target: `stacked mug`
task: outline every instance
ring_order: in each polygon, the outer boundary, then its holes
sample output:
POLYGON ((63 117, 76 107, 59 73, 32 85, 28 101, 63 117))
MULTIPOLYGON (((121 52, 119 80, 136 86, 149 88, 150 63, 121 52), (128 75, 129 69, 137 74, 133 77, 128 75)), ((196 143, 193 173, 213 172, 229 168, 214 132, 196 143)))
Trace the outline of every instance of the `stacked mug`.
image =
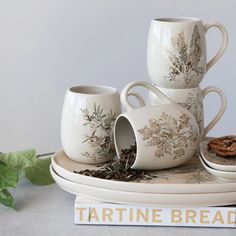
MULTIPOLYGON (((193 113, 199 126, 201 136, 204 137, 216 124, 222 116, 226 108, 226 98, 222 90, 214 86, 209 86, 202 90, 199 85, 205 74, 219 59, 223 54, 226 49, 228 42, 228 35, 226 30, 221 24, 216 22, 212 23, 203 23, 200 19, 194 18, 160 18, 152 20, 148 38, 147 63, 149 76, 153 83, 153 85, 166 95, 170 99, 184 107, 193 113), (211 60, 207 63, 206 44, 205 34, 211 27, 215 27, 219 29, 222 35, 222 45, 220 49, 211 60), (204 116, 203 101, 206 95, 212 92, 217 93, 220 97, 221 102, 219 111, 208 125, 204 127, 204 116)), ((163 103, 153 92, 149 92, 147 104, 152 105, 157 105, 163 103)))

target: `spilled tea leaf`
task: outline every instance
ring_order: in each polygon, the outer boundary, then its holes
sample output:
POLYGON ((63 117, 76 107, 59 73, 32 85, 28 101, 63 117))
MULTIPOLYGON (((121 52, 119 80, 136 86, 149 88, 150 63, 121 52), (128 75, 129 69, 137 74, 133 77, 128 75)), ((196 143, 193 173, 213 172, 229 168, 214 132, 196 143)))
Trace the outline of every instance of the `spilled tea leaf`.
POLYGON ((148 175, 145 171, 132 169, 131 168, 135 160, 136 156, 136 145, 131 145, 129 148, 121 150, 120 158, 119 159, 115 158, 111 161, 109 163, 103 164, 102 165, 100 169, 96 170, 87 169, 79 171, 74 170, 74 173, 105 179, 110 179, 114 180, 127 182, 132 181, 138 181, 146 179, 151 179, 157 176, 154 176, 148 175))

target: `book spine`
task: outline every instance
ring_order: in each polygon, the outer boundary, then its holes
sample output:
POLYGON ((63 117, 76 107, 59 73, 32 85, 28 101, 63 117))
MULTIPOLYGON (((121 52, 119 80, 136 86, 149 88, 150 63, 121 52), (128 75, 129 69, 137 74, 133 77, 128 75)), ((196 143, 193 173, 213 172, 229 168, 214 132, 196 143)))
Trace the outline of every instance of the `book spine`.
POLYGON ((75 201, 75 224, 119 225, 159 226, 173 226, 206 227, 219 227, 236 228, 236 208, 232 207, 224 207, 186 208, 173 207, 169 208, 153 206, 135 206, 116 204, 100 203, 92 201, 93 202, 81 202, 75 201))

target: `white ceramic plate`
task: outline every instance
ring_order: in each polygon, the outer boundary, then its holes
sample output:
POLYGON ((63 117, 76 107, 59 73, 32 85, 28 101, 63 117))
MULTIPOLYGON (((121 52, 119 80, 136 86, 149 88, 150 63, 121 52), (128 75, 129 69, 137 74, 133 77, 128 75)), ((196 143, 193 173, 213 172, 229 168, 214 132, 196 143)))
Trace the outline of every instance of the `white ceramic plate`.
POLYGON ((200 143, 200 152, 202 157, 207 164, 211 167, 218 170, 225 171, 235 171, 236 173, 236 157, 222 157, 218 156, 214 153, 208 150, 207 145, 209 141, 208 139, 208 141, 204 141, 200 143))
MULTIPOLYGON (((211 174, 217 178, 222 181, 230 182, 234 181, 236 184, 236 172, 222 171, 214 169, 207 165, 207 164, 204 160, 200 154, 199 157, 199 158, 202 164, 207 171, 211 174)), ((226 184, 225 182, 224 184, 226 184)))
POLYGON ((123 191, 135 192, 152 193, 200 193, 223 192, 227 192, 236 191, 236 182, 223 183, 207 172, 200 162, 198 158, 196 157, 184 165, 179 167, 165 170, 154 171, 150 172, 158 177, 151 180, 138 182, 126 182, 102 179, 73 173, 74 170, 78 171, 85 169, 97 169, 97 166, 83 164, 75 162, 69 159, 62 150, 56 153, 52 158, 52 165, 55 170, 59 175, 68 180, 79 183, 96 187, 100 187, 108 189, 123 191))
POLYGON ((151 205, 166 206, 170 207, 172 206, 189 207, 193 206, 197 207, 212 206, 219 206, 236 204, 236 192, 217 193, 193 194, 169 194, 147 193, 141 193, 111 190, 77 183, 67 180, 63 178, 56 173, 51 166, 50 169, 51 174, 57 184, 64 190, 73 194, 83 196, 84 198, 88 197, 88 198, 100 201, 107 202, 126 204, 141 205, 151 205))

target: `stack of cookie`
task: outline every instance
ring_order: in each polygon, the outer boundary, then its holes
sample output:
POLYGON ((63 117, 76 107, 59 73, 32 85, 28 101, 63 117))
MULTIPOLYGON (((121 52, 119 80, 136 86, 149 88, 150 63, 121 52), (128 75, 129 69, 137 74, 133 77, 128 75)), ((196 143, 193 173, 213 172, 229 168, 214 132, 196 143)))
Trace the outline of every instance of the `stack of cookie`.
POLYGON ((236 157, 236 136, 232 135, 227 135, 229 136, 225 136, 218 138, 212 139, 208 144, 208 149, 212 152, 219 156, 224 157, 236 157))
POLYGON ((199 157, 203 165, 207 171, 222 181, 236 181, 236 136, 232 135, 227 135, 229 136, 225 136, 217 138, 212 138, 209 140, 204 141, 200 143, 200 155, 199 157))

